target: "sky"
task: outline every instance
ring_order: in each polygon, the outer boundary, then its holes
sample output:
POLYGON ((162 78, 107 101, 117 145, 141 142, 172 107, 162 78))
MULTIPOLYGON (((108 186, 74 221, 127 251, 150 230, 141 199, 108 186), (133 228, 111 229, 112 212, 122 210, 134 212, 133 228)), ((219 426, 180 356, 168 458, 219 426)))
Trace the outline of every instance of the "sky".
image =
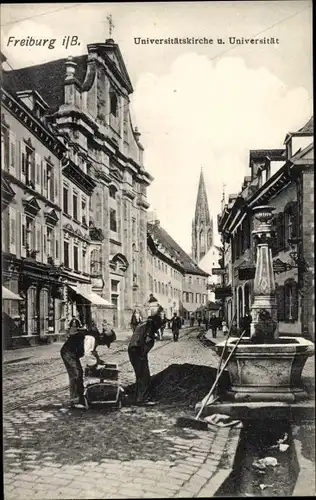
MULTIPOLYGON (((200 170, 202 166, 215 230, 224 186, 225 195, 239 192, 245 175, 249 175, 248 159, 250 149, 281 148, 287 133, 298 129, 306 123, 312 114, 312 1, 256 1, 239 2, 164 2, 77 4, 1 4, 1 49, 14 69, 65 57, 86 53, 86 44, 104 41, 109 35, 107 16, 111 13, 114 25, 112 36, 122 52, 134 89, 131 99, 132 124, 141 131, 141 141, 145 149, 144 160, 145 167, 155 179, 148 190, 148 199, 161 224, 186 251, 191 252, 191 230, 195 207, 200 170), (196 45, 164 44, 136 44, 134 38, 203 37, 214 40, 213 44, 196 45), (19 39, 27 36, 56 39, 53 50, 43 47, 8 46, 9 36, 19 39), (279 39, 279 44, 229 44, 229 37, 279 39), (64 49, 61 43, 65 35, 78 36, 81 45, 64 49), (225 44, 217 44, 217 38, 222 38, 225 44)), ((215 234, 215 244, 219 244, 219 237, 215 234)))

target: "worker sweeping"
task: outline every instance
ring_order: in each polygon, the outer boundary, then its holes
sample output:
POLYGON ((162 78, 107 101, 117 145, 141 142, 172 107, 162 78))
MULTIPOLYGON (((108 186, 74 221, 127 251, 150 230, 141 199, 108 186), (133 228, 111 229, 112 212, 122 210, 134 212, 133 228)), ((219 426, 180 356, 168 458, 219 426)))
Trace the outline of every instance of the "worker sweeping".
POLYGON ((162 322, 161 314, 163 309, 158 303, 157 306, 151 308, 151 314, 147 320, 137 325, 129 343, 128 350, 129 358, 134 370, 136 378, 136 391, 135 404, 140 405, 150 403, 150 373, 148 361, 148 354, 153 347, 155 342, 155 335, 161 326, 162 322))

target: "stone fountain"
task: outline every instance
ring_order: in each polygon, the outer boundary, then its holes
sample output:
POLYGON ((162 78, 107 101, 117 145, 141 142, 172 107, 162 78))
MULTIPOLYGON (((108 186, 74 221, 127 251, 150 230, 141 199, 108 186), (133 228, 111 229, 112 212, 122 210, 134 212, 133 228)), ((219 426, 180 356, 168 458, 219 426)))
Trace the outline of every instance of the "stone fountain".
MULTIPOLYGON (((303 368, 307 359, 314 354, 314 343, 302 337, 279 336, 277 317, 277 309, 271 245, 272 232, 271 225, 273 208, 269 206, 259 206, 253 209, 254 215, 259 222, 258 228, 252 233, 257 245, 256 267, 254 283, 254 297, 251 312, 252 320, 250 332, 250 337, 244 337, 238 345, 227 366, 230 379, 230 386, 221 400, 222 403, 229 402, 229 406, 242 403, 289 404, 298 402, 308 397, 303 385, 301 377, 303 368)), ((227 358, 237 340, 236 338, 229 338, 227 344, 223 359, 227 358)), ((215 349, 220 357, 225 346, 224 341, 217 344, 215 349)), ((215 404, 209 407, 205 414, 213 413, 218 410, 215 404)))

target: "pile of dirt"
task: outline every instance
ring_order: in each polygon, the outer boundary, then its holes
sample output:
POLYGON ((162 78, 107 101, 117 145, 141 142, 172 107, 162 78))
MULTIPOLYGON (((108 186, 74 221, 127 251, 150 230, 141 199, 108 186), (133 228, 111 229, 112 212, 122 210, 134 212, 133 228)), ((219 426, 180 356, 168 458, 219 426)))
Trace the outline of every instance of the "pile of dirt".
MULTIPOLYGON (((151 394, 155 400, 168 404, 173 403, 189 405, 194 405, 202 399, 209 391, 215 381, 217 370, 214 368, 201 365, 187 364, 172 364, 164 370, 151 377, 151 394)), ((225 391, 229 386, 229 378, 228 373, 224 372, 219 382, 218 389, 219 394, 225 391)), ((133 392, 135 388, 135 384, 125 387, 125 391, 129 394, 133 392)))

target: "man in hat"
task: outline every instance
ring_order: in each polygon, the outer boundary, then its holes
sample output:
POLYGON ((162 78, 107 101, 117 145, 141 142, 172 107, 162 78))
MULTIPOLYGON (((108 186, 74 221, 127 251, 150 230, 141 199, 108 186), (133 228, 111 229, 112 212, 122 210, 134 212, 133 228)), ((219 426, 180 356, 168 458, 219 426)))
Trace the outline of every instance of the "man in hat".
POLYGON ((161 312, 162 314, 163 309, 158 303, 155 308, 152 304, 151 313, 147 320, 137 325, 129 343, 128 350, 129 358, 134 370, 136 378, 136 397, 135 403, 140 405, 149 403, 150 373, 148 361, 148 354, 153 347, 155 342, 155 335, 161 327, 162 323, 161 312))
POLYGON ((174 342, 177 342, 179 337, 179 331, 182 326, 182 322, 180 317, 178 316, 176 312, 175 311, 171 320, 171 329, 173 334, 173 338, 174 342))

